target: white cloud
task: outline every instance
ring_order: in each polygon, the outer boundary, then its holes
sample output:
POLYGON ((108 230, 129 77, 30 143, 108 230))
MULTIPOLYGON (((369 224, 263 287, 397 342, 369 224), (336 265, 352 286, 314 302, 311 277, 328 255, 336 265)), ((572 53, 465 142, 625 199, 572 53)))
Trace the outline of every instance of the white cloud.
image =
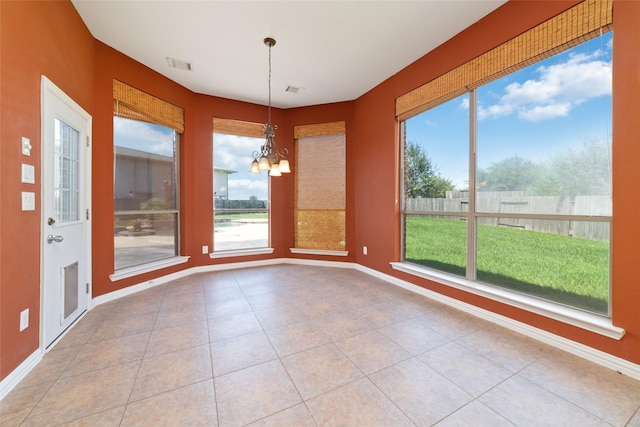
POLYGON ((227 169, 231 169, 241 171, 248 170, 252 159, 251 156, 254 151, 258 150, 264 141, 262 139, 223 134, 215 134, 214 141, 214 166, 227 169))
POLYGON ((518 82, 511 83, 504 88, 504 93, 499 99, 497 103, 486 107, 479 106, 479 119, 503 117, 516 113, 519 118, 533 122, 567 115, 576 106, 592 98, 611 94, 611 86, 612 76, 611 63, 603 59, 603 51, 597 50, 591 54, 579 53, 570 54, 567 61, 547 66, 540 66, 534 71, 538 78, 528 80, 522 83, 518 82))
POLYGON ((461 100, 459 107, 460 109, 467 110, 469 109, 469 98, 470 97, 466 96, 461 100))
POLYGON ((266 174, 264 171, 261 175, 257 175, 255 179, 244 178, 234 179, 232 174, 229 178, 229 198, 236 200, 248 200, 251 196, 255 196, 260 200, 264 200, 268 199, 268 179, 266 174))
POLYGON ((133 149, 169 156, 173 156, 174 136, 174 132, 166 127, 164 132, 162 127, 139 121, 123 119, 116 119, 114 122, 114 138, 117 144, 121 146, 133 149))

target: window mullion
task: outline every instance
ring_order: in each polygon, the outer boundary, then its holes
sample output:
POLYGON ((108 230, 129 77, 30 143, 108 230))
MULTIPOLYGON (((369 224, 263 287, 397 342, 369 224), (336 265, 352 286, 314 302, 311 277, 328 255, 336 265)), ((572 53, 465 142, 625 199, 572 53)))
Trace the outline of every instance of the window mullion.
POLYGON ((477 149, 477 145, 476 94, 476 90, 474 89, 469 92, 469 171, 468 196, 467 233, 466 276, 468 280, 476 281, 476 238, 477 234, 476 213, 476 187, 477 149))

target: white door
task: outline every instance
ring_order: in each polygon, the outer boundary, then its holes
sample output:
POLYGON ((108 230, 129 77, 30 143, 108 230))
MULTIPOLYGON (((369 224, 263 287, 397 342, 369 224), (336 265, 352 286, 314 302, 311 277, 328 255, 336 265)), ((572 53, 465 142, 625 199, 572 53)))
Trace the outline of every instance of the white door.
POLYGON ((42 346, 47 349, 86 309, 89 296, 91 246, 89 213, 91 184, 89 143, 91 134, 91 116, 43 75, 42 80, 42 229, 41 237, 42 271, 42 291, 41 316, 42 346))

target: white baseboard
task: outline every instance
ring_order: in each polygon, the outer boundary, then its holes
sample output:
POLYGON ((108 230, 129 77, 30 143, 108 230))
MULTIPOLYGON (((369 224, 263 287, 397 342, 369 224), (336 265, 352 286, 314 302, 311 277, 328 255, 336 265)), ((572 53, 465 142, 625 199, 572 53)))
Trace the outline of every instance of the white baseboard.
MULTIPOLYGON (((413 292, 522 334, 631 377, 640 380, 640 366, 631 362, 529 325, 458 300, 427 289, 370 268, 355 263, 289 258, 278 258, 274 259, 194 267, 134 285, 93 298, 89 305, 90 309, 104 303, 118 299, 171 281, 198 273, 229 270, 262 266, 285 264, 306 265, 339 268, 352 268, 413 292)), ((38 349, 23 362, 0 383, 0 400, 16 386, 42 359, 44 352, 38 349)))
POLYGON ((39 349, 34 352, 6 377, 2 381, 0 384, 0 401, 21 381, 29 374, 42 359, 44 354, 40 349, 39 349))
POLYGON ((356 269, 386 281, 390 283, 462 311, 517 332, 536 340, 540 341, 621 373, 630 377, 640 380, 640 365, 635 364, 607 353, 515 320, 478 307, 427 289, 367 267, 356 265, 356 269))

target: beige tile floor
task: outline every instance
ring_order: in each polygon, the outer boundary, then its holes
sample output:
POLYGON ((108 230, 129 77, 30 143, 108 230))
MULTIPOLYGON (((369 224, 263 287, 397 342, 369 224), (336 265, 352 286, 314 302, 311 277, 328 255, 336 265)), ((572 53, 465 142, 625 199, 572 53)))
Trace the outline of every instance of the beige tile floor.
POLYGON ((87 314, 0 404, 0 424, 32 426, 60 425, 77 426, 413 426, 640 426, 640 382, 512 332, 444 306, 352 269, 284 265, 195 275, 96 307, 87 314))

